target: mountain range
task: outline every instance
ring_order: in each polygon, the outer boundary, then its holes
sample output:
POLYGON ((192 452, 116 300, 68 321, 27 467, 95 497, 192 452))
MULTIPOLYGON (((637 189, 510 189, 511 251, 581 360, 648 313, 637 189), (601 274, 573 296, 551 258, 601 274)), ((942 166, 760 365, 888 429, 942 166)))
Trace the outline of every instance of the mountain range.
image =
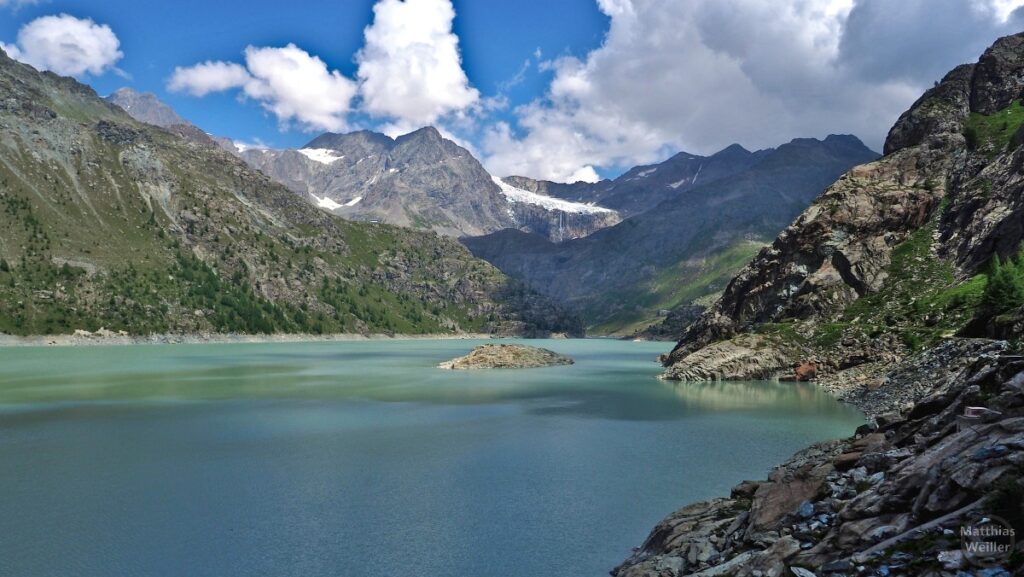
POLYGON ((633 167, 617 178, 594 183, 557 183, 518 176, 494 177, 466 150, 430 126, 396 138, 365 130, 345 134, 323 133, 299 149, 283 150, 239 147, 201 132, 153 96, 122 89, 109 98, 139 120, 156 123, 195 142, 220 145, 320 209, 357 222, 386 223, 459 237, 472 252, 521 282, 578 312, 597 333, 636 334, 652 338, 676 338, 738 269, 843 171, 877 156, 853 136, 830 136, 824 140, 798 139, 777 148, 751 152, 736 143, 708 157, 681 152, 658 164, 633 167))
POLYGON ((426 127, 394 139, 382 134, 366 131, 343 134, 325 133, 298 150, 249 149, 238 152, 249 164, 315 202, 320 207, 352 220, 374 221, 433 231, 450 236, 476 236, 510 228, 541 234, 555 241, 581 236, 618 222, 620 218, 615 211, 588 203, 572 202, 521 189, 489 174, 471 152, 442 136, 434 127, 426 127))
POLYGON ((830 183, 849 168, 878 157, 855 137, 833 135, 823 140, 797 139, 776 148, 750 152, 735 144, 709 157, 679 154, 658 165, 633 169, 614 181, 590 186, 548 187, 548 192, 618 207, 625 212, 643 210, 616 225, 582 238, 556 244, 536 235, 510 230, 463 240, 470 250, 513 277, 520 278, 537 290, 577 309, 598 332, 626 333, 643 328, 676 307, 688 307, 723 290, 729 278, 772 237, 795 217, 830 183), (643 211, 651 199, 628 201, 645 195, 662 200, 643 211))
MULTIPOLYGON (((237 158, 192 125, 172 124, 169 130, 138 121, 79 82, 35 69, 0 54, 0 269, 0 332, 15 334, 51 334, 103 329, 134 334, 227 332, 376 333, 491 332, 501 334, 543 335, 553 332, 581 334, 580 323, 547 300, 511 280, 449 238, 387 225, 351 222, 323 212, 237 158)), ((138 99, 124 101, 138 115, 145 104, 161 123, 179 119, 138 99)))

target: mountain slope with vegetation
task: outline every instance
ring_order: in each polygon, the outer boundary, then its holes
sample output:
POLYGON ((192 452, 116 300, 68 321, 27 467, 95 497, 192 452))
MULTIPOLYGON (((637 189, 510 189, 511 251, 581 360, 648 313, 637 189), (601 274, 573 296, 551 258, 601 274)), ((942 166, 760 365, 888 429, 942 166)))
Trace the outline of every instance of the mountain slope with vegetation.
POLYGON ((0 268, 0 332, 15 334, 65 333, 103 328, 130 333, 273 332, 327 333, 356 332, 426 333, 471 331, 525 334, 578 333, 580 323, 470 254, 456 242, 433 235, 382 225, 350 223, 322 212, 210 142, 195 140, 137 121, 75 80, 37 71, 0 53, 0 268))
MULTIPOLYGON (((752 153, 734 145, 703 161, 714 166, 717 177, 680 190, 653 208, 586 237, 555 245, 538 237, 511 231, 462 240, 475 254, 539 291, 578 309, 589 325, 607 333, 629 332, 657 320, 657 310, 688 306, 704 297, 720 293, 731 276, 754 251, 780 231, 828 185, 849 168, 878 156, 853 136, 830 136, 824 140, 798 139, 774 149, 752 153), (697 284, 685 290, 673 290, 688 279, 697 284)), ((647 173, 646 178, 655 178, 658 173, 647 173)), ((645 171, 633 171, 633 179, 645 171)), ((678 159, 668 161, 674 167, 678 159)))

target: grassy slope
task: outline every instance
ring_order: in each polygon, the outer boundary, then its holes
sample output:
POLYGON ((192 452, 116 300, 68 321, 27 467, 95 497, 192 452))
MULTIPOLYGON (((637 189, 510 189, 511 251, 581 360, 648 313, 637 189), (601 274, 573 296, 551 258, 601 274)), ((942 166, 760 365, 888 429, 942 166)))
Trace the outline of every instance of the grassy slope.
POLYGON ((601 310, 617 310, 609 319, 587 328, 590 333, 605 335, 628 335, 661 321, 656 311, 669 310, 681 305, 695 302, 720 293, 735 274, 752 259, 764 245, 758 242, 744 240, 736 243, 721 251, 715 252, 700 264, 681 263, 661 271, 649 281, 617 291, 603 295, 597 308, 601 310))
POLYGON ((1007 149, 1019 127, 1024 123, 1024 106, 1018 101, 1014 101, 1009 107, 991 115, 985 115, 977 113, 970 113, 964 124, 964 135, 968 145, 972 149, 986 150, 990 158, 1007 149))
POLYGON ((16 64, 0 55, 0 122, 7 128, 0 136, 0 261, 0 331, 15 334, 50 334, 104 328, 138 334, 161 332, 378 332, 419 333, 496 330, 515 326, 519 311, 497 300, 509 283, 502 274, 447 238, 381 225, 350 223, 324 214, 224 152, 188 142, 162 130, 136 122, 77 83, 16 64))
POLYGON ((757 332, 776 336, 786 341, 807 345, 826 354, 846 339, 868 340, 887 334, 897 334, 908 350, 918 350, 952 336, 966 326, 975 315, 985 290, 987 277, 983 274, 964 280, 957 279, 952 265, 936 257, 933 250, 934 222, 919 230, 893 251, 891 263, 887 268, 887 278, 881 290, 864 296, 849 306, 835 322, 809 324, 797 320, 760 326, 757 332))

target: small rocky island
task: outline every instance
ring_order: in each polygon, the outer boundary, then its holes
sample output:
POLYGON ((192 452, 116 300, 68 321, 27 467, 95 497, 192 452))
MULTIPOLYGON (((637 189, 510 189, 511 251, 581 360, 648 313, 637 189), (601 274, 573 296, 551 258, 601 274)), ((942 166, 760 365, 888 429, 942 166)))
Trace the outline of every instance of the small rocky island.
POLYGON ((534 368, 574 364, 573 359, 559 354, 547 349, 532 346, 508 344, 486 344, 474 348, 468 355, 441 363, 438 368, 458 370, 525 368, 534 368))

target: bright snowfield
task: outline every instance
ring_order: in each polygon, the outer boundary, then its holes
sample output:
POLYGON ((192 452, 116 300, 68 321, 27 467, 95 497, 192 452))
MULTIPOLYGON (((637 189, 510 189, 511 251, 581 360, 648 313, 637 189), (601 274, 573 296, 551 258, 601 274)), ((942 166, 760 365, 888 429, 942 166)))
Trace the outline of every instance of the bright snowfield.
POLYGON ((326 209, 332 211, 343 206, 343 205, 338 203, 326 196, 321 198, 316 195, 311 193, 311 195, 315 200, 318 207, 326 209))
POLYGON ((328 149, 314 149, 304 148, 297 151, 315 162, 328 165, 343 158, 343 155, 338 155, 335 151, 328 149))
POLYGON ((352 207, 359 203, 363 197, 357 197, 345 203, 341 204, 326 196, 322 197, 323 198, 311 193, 311 195, 316 202, 318 207, 332 211, 342 207, 352 207))
POLYGON ((537 205, 549 210, 555 210, 567 213, 590 214, 597 214, 614 213, 615 211, 591 204, 577 203, 543 195, 517 188, 506 183, 498 177, 492 176, 493 181, 498 185, 502 193, 510 202, 537 205))

